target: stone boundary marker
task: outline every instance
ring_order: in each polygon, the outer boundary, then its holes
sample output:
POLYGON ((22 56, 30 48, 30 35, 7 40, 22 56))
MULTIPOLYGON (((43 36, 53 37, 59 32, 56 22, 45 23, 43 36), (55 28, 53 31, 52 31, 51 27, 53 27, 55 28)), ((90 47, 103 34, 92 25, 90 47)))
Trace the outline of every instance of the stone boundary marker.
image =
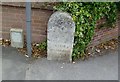
POLYGON ((70 62, 72 61, 72 55, 73 47, 74 39, 75 25, 74 21, 73 21, 71 16, 68 13, 64 12, 58 11, 54 13, 53 13, 50 18, 48 22, 47 37, 47 59, 50 60, 60 60, 70 62))

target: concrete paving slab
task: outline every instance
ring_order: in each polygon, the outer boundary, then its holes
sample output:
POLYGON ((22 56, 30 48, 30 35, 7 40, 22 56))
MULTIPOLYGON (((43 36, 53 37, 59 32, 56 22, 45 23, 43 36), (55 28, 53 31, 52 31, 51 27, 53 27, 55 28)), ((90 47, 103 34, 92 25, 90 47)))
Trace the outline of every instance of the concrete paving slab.
POLYGON ((25 57, 19 53, 18 52, 15 48, 6 47, 8 48, 4 47, 2 49, 2 58, 3 56, 2 65, 2 79, 5 80, 24 80, 25 78, 27 66, 27 62, 25 57))
POLYGON ((2 58, 0 56, 0 81, 2 81, 2 58))
POLYGON ((0 81, 2 81, 2 46, 0 46, 0 81))
POLYGON ((60 62, 56 61, 49 61, 45 58, 41 58, 36 60, 31 61, 31 63, 28 62, 25 57, 18 52, 17 49, 9 47, 5 48, 6 47, 3 47, 2 52, 3 57, 2 68, 3 68, 2 71, 3 71, 2 75, 2 79, 5 80, 117 80, 118 78, 118 51, 116 50, 115 52, 109 53, 104 53, 108 55, 106 55, 94 58, 90 58, 89 60, 83 61, 76 61, 76 63, 75 64, 71 63, 60 62))
POLYGON ((117 57, 117 51, 116 53, 112 53, 109 55, 102 56, 94 59, 90 59, 87 61, 80 61, 75 63, 75 64, 60 62, 51 61, 47 61, 47 59, 41 59, 37 60, 30 65, 29 70, 27 70, 26 75, 26 80, 30 80, 34 79, 37 80, 117 80, 118 78, 118 65, 117 60, 118 62, 117 58, 119 57, 117 57), (116 55, 114 55, 112 54, 116 54, 116 55))
POLYGON ((0 46, 0 58, 2 58, 2 46, 0 46))

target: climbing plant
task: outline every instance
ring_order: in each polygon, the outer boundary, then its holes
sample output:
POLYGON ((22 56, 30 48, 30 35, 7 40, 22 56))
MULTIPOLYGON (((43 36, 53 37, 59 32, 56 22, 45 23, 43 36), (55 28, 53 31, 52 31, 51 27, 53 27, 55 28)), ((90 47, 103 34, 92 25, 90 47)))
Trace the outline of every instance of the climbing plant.
POLYGON ((86 48, 90 42, 94 34, 94 31, 96 27, 95 26, 97 20, 103 17, 105 17, 107 20, 108 25, 114 25, 116 20, 116 4, 113 2, 62 2, 57 5, 53 7, 55 8, 53 9, 66 12, 70 13, 72 17, 76 24, 74 40, 74 44, 73 53, 72 55, 73 59, 80 58, 84 58, 85 56, 85 50, 86 48))
POLYGON ((43 41, 43 42, 39 44, 38 48, 41 50, 47 50, 47 40, 43 41))
POLYGON ((118 2, 116 2, 117 8, 117 9, 120 13, 120 1, 118 2))

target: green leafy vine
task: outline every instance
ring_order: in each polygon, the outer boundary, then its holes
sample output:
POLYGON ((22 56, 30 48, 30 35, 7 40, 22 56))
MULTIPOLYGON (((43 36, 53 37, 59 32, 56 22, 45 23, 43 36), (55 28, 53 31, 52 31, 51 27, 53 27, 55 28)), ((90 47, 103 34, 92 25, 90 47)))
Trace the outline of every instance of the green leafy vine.
POLYGON ((94 34, 95 27, 96 23, 96 21, 103 17, 105 17, 107 20, 108 25, 112 25, 113 26, 115 24, 116 20, 116 4, 113 2, 63 2, 59 3, 56 7, 55 5, 54 8, 56 10, 67 12, 70 13, 72 17, 76 24, 74 40, 73 56, 72 54, 73 59, 80 58, 84 58, 85 56, 85 50, 88 45, 90 42, 94 34))

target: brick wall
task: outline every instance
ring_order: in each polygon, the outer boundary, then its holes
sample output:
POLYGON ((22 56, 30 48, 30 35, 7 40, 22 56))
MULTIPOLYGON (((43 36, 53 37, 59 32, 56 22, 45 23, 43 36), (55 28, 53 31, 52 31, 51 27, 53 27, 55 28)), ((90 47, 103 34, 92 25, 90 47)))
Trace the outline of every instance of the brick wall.
MULTIPOLYGON (((26 25, 25 16, 26 18, 25 12, 25 8, 23 7, 11 6, 7 5, 3 5, 2 8, 2 13, 0 11, 0 16, 2 15, 2 27, 0 27, 1 31, 0 29, 0 35, 1 35, 0 37, 5 39, 9 39, 10 36, 9 35, 10 28, 20 28, 24 29, 24 34, 26 34, 26 25)), ((32 42, 40 42, 44 40, 46 38, 47 32, 46 33, 47 27, 47 23, 49 18, 53 12, 54 11, 49 10, 35 9, 36 8, 32 9, 32 42)), ((118 36, 118 28, 120 25, 120 21, 117 21, 117 26, 116 28, 112 28, 100 29, 101 30, 96 29, 95 36, 94 34, 93 40, 92 40, 90 45, 96 45, 102 42, 104 42, 113 38, 119 37, 118 36)), ((104 19, 99 21, 98 22, 97 24, 101 22, 102 22, 106 21, 104 19)))
MULTIPOLYGON (((11 28, 20 28, 24 29, 24 34, 26 34, 26 22, 25 18, 26 20, 25 8, 16 7, 6 6, 2 6, 2 13, 1 12, 0 15, 2 14, 2 23, 2 27, 0 27, 0 34, 2 34, 2 38, 8 39, 9 37, 9 32, 11 28)), ((38 42, 43 40, 46 36, 47 22, 50 16, 53 12, 54 11, 44 10, 36 9, 32 9, 32 41, 34 42, 38 42)))
MULTIPOLYGON (((33 8, 42 9, 53 10, 53 6, 56 5, 57 5, 58 2, 53 2, 55 3, 51 2, 31 2, 31 7, 33 8)), ((1 4, 5 6, 12 6, 21 7, 25 7, 25 2, 4 2, 0 3, 1 4)))
POLYGON ((118 27, 114 28, 106 28, 98 30, 95 30, 95 34, 90 44, 90 46, 94 46, 106 41, 108 41, 112 39, 118 38, 118 29, 119 31, 118 27))

